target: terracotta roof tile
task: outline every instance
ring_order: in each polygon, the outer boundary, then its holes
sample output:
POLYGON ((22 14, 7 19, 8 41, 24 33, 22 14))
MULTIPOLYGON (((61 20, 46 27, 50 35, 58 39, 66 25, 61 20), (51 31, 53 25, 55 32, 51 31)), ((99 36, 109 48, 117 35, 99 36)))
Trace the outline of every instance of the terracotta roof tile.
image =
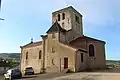
POLYGON ((70 43, 70 44, 75 41, 78 40, 92 40, 101 42, 105 43, 105 41, 100 40, 86 36, 83 36, 79 37, 74 40, 68 43, 70 43))
POLYGON ((30 47, 39 46, 42 44, 42 41, 36 41, 38 42, 29 43, 23 46, 20 47, 22 48, 26 48, 30 47))
POLYGON ((79 48, 73 45, 61 42, 58 42, 72 48, 76 49, 83 52, 87 52, 88 51, 82 48, 79 48))

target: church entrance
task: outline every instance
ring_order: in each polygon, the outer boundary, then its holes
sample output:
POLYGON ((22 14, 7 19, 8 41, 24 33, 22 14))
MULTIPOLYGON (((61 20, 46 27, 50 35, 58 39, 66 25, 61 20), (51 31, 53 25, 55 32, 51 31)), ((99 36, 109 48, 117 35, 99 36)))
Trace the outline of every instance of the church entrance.
POLYGON ((64 69, 68 68, 68 58, 66 58, 68 57, 64 58, 64 69))

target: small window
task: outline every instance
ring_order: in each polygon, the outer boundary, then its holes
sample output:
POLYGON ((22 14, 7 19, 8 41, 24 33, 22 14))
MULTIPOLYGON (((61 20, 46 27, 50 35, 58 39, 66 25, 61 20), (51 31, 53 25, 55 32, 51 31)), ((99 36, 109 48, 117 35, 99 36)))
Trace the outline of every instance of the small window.
POLYGON ((75 19, 78 24, 79 22, 79 17, 75 15, 75 19))
POLYGON ((58 21, 60 21, 60 14, 58 14, 58 21))
POLYGON ((52 38, 55 38, 55 33, 52 33, 52 38))
POLYGON ((62 26, 64 29, 64 23, 63 21, 62 26))
POLYGON ((26 52, 26 59, 28 59, 28 52, 26 52))
POLYGON ((83 62, 83 53, 81 53, 81 62, 83 62))
POLYGON ((91 45, 89 45, 89 55, 90 57, 94 57, 94 47, 91 43, 91 45))
POLYGON ((52 53, 55 53, 55 50, 52 46, 52 53))
POLYGON ((41 49, 39 52, 39 59, 41 59, 41 54, 42 56, 41 52, 42 53, 41 49))
POLYGON ((54 63, 54 59, 52 59, 52 65, 56 65, 54 63))
POLYGON ((65 13, 62 13, 62 20, 66 19, 65 18, 65 13))
POLYGON ((66 56, 64 59, 64 69, 67 69, 68 67, 68 58, 66 56))
POLYGON ((69 23, 69 17, 68 19, 68 25, 69 23))

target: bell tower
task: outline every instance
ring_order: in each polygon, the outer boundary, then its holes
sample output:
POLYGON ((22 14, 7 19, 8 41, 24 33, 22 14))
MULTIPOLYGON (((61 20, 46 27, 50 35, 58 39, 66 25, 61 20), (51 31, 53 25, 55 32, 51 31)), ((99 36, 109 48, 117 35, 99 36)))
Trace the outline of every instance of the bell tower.
POLYGON ((67 36, 68 41, 74 40, 74 39, 83 35, 82 19, 82 15, 76 10, 71 6, 54 12, 52 14, 52 24, 56 22, 56 20, 57 20, 61 27, 67 31, 66 38, 67 36))

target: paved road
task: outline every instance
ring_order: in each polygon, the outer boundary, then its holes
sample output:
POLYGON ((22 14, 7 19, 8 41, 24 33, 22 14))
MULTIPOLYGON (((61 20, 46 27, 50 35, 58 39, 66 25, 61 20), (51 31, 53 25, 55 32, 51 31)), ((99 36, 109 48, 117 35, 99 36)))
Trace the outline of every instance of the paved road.
POLYGON ((59 77, 70 75, 73 75, 69 73, 70 74, 60 73, 53 73, 51 74, 42 74, 36 75, 26 76, 21 79, 18 80, 47 80, 59 77))
POLYGON ((105 73, 101 72, 80 72, 82 73, 78 73, 64 74, 44 74, 29 76, 30 77, 27 76, 19 80, 120 80, 120 73, 113 73, 103 72, 105 73))
POLYGON ((0 75, 0 80, 4 80, 4 76, 2 75, 0 75))
MULTIPOLYGON (((112 69, 105 71, 107 70, 103 71, 90 72, 86 72, 72 73, 67 74, 69 73, 65 74, 66 73, 58 73, 54 74, 56 73, 52 74, 54 73, 50 74, 42 74, 36 75, 26 76, 21 79, 16 79, 19 80, 120 80, 120 68, 114 68, 116 69, 112 69)), ((0 80, 4 80, 2 78, 4 77, 0 78, 0 80)))

